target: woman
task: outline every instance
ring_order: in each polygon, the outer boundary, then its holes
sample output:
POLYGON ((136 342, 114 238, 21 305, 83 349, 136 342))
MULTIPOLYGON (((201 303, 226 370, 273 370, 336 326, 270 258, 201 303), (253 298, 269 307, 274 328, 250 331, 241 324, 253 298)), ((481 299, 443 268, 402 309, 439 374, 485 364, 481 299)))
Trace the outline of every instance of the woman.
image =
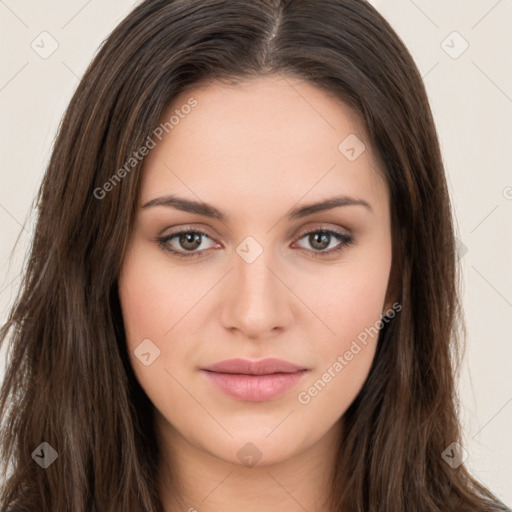
POLYGON ((1 498, 8 510, 138 511, 297 510, 322 511, 460 511, 509 510, 466 472, 454 399, 453 364, 459 308, 453 230, 444 171, 434 124, 421 78, 406 48, 383 18, 370 5, 359 0, 191 1, 145 0, 115 29, 87 70, 67 110, 39 196, 39 217, 25 281, 0 339, 12 335, 12 350, 0 398, 2 417, 2 460, 13 464, 1 498))

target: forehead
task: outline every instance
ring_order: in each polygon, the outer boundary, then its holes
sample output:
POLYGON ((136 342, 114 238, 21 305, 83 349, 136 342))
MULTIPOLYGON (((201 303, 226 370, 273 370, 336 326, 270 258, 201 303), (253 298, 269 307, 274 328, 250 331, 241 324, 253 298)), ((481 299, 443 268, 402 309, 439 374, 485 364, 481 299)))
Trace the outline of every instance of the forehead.
POLYGON ((172 118, 172 125, 145 158, 141 183, 141 202, 151 199, 154 195, 183 191, 190 197, 194 195, 213 203, 220 204, 231 196, 252 198, 263 197, 270 201, 281 201, 290 206, 306 194, 323 195, 334 191, 345 194, 374 196, 373 201, 385 200, 386 186, 380 174, 378 160, 369 144, 362 122, 352 109, 342 102, 305 81, 280 75, 247 80, 236 85, 215 82, 193 88, 180 94, 165 110, 161 118, 162 126, 172 118), (356 160, 348 158, 345 152, 348 141, 358 152, 365 148, 356 160))

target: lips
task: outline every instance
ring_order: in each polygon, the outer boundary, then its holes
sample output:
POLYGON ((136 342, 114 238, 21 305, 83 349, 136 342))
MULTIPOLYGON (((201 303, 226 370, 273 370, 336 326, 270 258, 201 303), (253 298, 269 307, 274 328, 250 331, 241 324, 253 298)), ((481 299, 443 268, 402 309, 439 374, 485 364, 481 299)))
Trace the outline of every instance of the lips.
POLYGON ((269 358, 258 361, 254 361, 238 358, 219 362, 207 367, 203 368, 204 370, 222 373, 256 375, 260 375, 278 373, 290 373, 298 371, 305 370, 305 368, 280 359, 273 358, 269 358))
POLYGON ((283 360, 272 358, 268 358, 258 361, 252 361, 244 359, 233 359, 219 362, 200 369, 206 378, 220 390, 230 396, 241 400, 252 401, 265 401, 280 396, 298 384, 308 372, 307 368, 283 360))

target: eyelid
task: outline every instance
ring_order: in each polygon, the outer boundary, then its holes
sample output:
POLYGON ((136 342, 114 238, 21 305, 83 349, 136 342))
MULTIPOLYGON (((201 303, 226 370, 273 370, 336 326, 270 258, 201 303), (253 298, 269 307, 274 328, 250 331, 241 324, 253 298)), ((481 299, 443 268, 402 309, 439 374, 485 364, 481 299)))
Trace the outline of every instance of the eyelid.
POLYGON ((307 228, 303 230, 302 229, 298 231, 298 234, 294 235, 294 239, 299 239, 309 234, 321 231, 325 231, 334 232, 342 236, 352 236, 349 230, 342 228, 339 226, 327 224, 319 224, 321 225, 316 225, 307 228))
POLYGON ((180 224, 177 226, 168 226, 163 232, 170 231, 169 234, 161 235, 161 238, 165 238, 171 236, 184 232, 194 232, 201 233, 208 236, 208 237, 213 239, 210 228, 206 227, 196 227, 193 225, 184 225, 180 224))

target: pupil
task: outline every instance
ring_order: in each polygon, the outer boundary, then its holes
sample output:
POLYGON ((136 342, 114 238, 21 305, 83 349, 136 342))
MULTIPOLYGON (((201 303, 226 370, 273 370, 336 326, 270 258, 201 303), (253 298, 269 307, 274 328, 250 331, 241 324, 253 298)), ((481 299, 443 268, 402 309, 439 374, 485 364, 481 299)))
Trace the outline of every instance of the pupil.
POLYGON ((310 242, 312 246, 317 248, 320 249, 325 249, 329 244, 330 233, 321 232, 317 232, 317 233, 312 234, 312 240, 310 236, 310 242), (320 247, 317 246, 320 245, 320 247))
POLYGON ((190 250, 195 249, 200 246, 201 240, 201 234, 197 233, 186 233, 181 235, 180 240, 180 244, 181 244, 183 248, 188 249, 190 250))

